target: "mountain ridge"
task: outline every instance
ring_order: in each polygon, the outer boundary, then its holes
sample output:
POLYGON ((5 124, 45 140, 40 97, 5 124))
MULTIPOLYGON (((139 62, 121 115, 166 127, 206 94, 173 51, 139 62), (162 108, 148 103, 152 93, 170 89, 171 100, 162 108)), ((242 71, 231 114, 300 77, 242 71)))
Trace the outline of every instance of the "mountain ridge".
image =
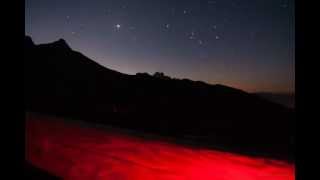
POLYGON ((110 124, 121 127, 136 129, 143 131, 150 131, 171 136, 182 136, 188 134, 207 137, 203 142, 220 144, 234 148, 238 148, 280 155, 288 155, 292 146, 294 113, 293 111, 279 104, 272 102, 238 89, 218 84, 212 85, 202 82, 168 77, 161 73, 150 75, 146 73, 138 73, 134 75, 128 75, 107 68, 99 64, 80 53, 72 50, 66 42, 52 43, 36 45, 26 38, 24 63, 25 67, 25 97, 26 111, 32 111, 58 115, 75 118, 97 123, 110 124))

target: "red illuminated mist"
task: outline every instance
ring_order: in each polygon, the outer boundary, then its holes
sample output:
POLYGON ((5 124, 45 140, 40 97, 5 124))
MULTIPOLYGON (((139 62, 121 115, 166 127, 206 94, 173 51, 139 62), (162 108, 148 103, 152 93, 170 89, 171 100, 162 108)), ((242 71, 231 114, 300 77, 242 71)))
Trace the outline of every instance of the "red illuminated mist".
POLYGON ((26 124, 26 159, 34 165, 47 171, 54 175, 67 179, 86 180, 190 180, 294 180, 294 165, 272 160, 254 158, 228 153, 204 149, 199 149, 153 140, 148 140, 140 138, 96 128, 82 126, 76 123, 68 123, 57 119, 31 115, 27 115, 26 124))

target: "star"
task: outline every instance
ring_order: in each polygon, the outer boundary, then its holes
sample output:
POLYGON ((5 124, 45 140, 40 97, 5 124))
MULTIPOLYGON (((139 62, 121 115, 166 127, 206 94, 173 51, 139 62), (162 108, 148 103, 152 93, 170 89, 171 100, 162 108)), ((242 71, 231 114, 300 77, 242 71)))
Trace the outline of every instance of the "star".
POLYGON ((168 30, 170 28, 170 24, 166 24, 165 26, 168 30))
POLYGON ((216 35, 215 38, 216 40, 220 39, 220 36, 216 35))
POLYGON ((215 29, 217 29, 217 26, 215 25, 212 27, 215 29))
POLYGON ((183 14, 187 14, 187 10, 185 10, 184 9, 183 14))
POLYGON ((203 41, 202 40, 198 40, 199 45, 202 45, 203 43, 203 41))
POLYGON ((197 39, 195 37, 195 33, 193 31, 189 34, 191 35, 187 34, 189 35, 189 39, 193 40, 191 39, 197 39))
POLYGON ((70 16, 68 14, 66 17, 67 22, 70 22, 70 16))
POLYGON ((118 31, 121 27, 121 25, 120 24, 116 24, 115 26, 118 31))

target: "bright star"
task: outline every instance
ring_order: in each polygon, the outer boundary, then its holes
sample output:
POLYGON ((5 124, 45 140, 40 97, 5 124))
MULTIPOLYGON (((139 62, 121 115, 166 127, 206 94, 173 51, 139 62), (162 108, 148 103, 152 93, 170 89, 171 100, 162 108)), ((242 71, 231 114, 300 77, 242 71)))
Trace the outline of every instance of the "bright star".
POLYGON ((121 26, 120 24, 116 24, 115 28, 116 27, 118 30, 122 27, 121 26))

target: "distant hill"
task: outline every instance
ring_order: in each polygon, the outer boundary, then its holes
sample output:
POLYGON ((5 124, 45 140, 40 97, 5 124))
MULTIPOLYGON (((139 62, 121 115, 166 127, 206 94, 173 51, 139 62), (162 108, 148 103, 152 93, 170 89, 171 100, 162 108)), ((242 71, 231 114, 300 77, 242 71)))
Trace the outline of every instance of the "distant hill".
POLYGON ((152 132, 170 136, 187 136, 206 137, 197 140, 207 143, 257 152, 271 154, 275 156, 285 156, 289 154, 293 138, 294 111, 284 106, 238 89, 218 84, 212 85, 202 82, 168 77, 162 73, 156 73, 152 75, 145 73, 138 73, 134 75, 127 75, 102 66, 78 52, 72 50, 66 42, 62 39, 52 43, 35 45, 30 37, 25 36, 24 87, 26 111, 41 112, 75 118, 97 123, 111 124, 116 126, 152 132))
POLYGON ((263 92, 259 92, 257 93, 253 93, 255 94, 273 102, 284 105, 285 106, 291 108, 295 108, 295 95, 291 93, 273 93, 263 92))

